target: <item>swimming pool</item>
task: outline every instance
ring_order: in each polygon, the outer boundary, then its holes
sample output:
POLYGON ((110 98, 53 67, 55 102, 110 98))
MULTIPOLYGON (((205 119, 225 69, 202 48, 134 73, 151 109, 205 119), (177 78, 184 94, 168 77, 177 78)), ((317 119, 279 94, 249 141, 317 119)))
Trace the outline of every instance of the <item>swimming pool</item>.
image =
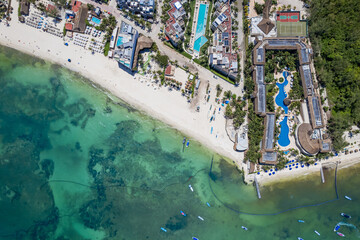
POLYGON ((97 25, 100 25, 101 21, 102 20, 95 17, 92 17, 91 21, 97 25))
POLYGON ((194 43, 194 50, 198 52, 200 52, 200 48, 208 41, 206 37, 204 36, 200 36, 194 43))
POLYGON ((205 34, 206 26, 208 11, 208 5, 206 4, 200 4, 198 14, 196 30, 195 35, 194 50, 198 52, 200 52, 200 49, 207 41, 206 37, 204 36, 205 34))
MULTIPOLYGON (((287 95, 284 89, 285 87, 288 83, 287 76, 290 74, 284 70, 283 74, 284 78, 284 82, 282 83, 276 83, 279 89, 279 92, 275 99, 276 104, 284 109, 285 114, 289 113, 288 112, 288 107, 284 105, 284 100, 287 96, 287 95)), ((285 116, 284 120, 280 122, 280 128, 281 126, 279 137, 278 144, 283 147, 285 147, 289 145, 290 144, 288 123, 287 122, 288 118, 289 117, 285 116)))
POLYGON ((123 39, 123 37, 121 36, 119 36, 117 42, 116 46, 120 46, 120 45, 124 44, 123 39))
POLYGON ((280 146, 285 147, 289 145, 290 144, 289 133, 289 129, 287 121, 289 117, 285 116, 284 120, 280 122, 281 132, 280 130, 279 138, 278 142, 280 146))

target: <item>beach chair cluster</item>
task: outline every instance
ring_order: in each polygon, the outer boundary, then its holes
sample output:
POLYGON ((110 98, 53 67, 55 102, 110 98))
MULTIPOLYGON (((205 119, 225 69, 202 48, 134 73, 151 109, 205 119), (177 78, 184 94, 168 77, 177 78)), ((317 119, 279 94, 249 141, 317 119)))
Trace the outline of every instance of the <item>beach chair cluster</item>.
POLYGON ((74 45, 80 46, 86 48, 88 43, 89 36, 88 36, 81 34, 76 33, 74 36, 73 41, 74 45))
POLYGON ((62 37, 63 35, 59 28, 56 27, 51 24, 41 15, 37 13, 31 13, 25 20, 25 24, 29 26, 33 27, 40 30, 42 29, 43 31, 59 37, 62 37))
POLYGON ((89 48, 91 48, 93 52, 103 53, 104 51, 104 44, 102 40, 94 39, 91 42, 90 40, 90 44, 89 48))

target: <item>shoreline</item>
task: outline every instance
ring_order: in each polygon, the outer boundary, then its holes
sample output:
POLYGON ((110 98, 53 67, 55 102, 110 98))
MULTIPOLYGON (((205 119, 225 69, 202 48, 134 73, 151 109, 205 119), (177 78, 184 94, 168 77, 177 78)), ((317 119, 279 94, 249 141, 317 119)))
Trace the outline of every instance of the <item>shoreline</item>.
MULTIPOLYGON (((67 41, 69 43, 66 47, 63 38, 57 37, 50 34, 31 27, 19 22, 16 17, 12 17, 9 28, 4 23, 0 23, 0 45, 11 48, 29 55, 37 57, 66 68, 84 77, 103 91, 110 93, 141 112, 165 123, 192 139, 197 141, 202 145, 223 156, 231 160, 241 169, 243 165, 242 161, 244 154, 233 150, 233 143, 228 137, 225 130, 225 118, 222 116, 217 118, 216 122, 209 123, 206 114, 206 104, 200 103, 203 110, 199 114, 186 100, 179 92, 170 92, 164 87, 156 90, 139 81, 132 75, 119 68, 116 61, 97 53, 92 55, 90 51, 75 45, 71 42, 67 41), (212 126, 214 130, 214 134, 209 133, 212 126), (71 59, 70 63, 66 60, 71 59)), ((205 95, 199 92, 199 101, 205 95)), ((13 7, 17 9, 18 2, 14 2, 13 7)))
POLYGON ((360 154, 355 154, 353 155, 344 155, 330 158, 326 160, 317 161, 318 165, 311 165, 308 167, 290 170, 286 168, 282 170, 276 172, 276 176, 269 176, 268 173, 263 172, 259 175, 256 174, 255 173, 248 176, 252 180, 255 175, 258 181, 262 186, 266 186, 274 183, 289 180, 293 180, 297 178, 302 178, 308 175, 313 175, 317 173, 319 174, 319 181, 321 177, 320 174, 320 169, 322 165, 324 167, 328 165, 334 167, 338 161, 338 170, 345 169, 360 164, 360 154))

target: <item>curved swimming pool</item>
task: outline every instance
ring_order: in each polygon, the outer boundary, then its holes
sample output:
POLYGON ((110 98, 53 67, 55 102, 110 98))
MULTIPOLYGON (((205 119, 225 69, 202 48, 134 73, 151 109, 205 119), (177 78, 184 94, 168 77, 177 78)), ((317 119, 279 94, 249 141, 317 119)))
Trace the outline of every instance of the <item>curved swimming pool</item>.
MULTIPOLYGON (((288 107, 284 105, 284 100, 287 96, 287 95, 284 88, 288 83, 287 77, 289 74, 289 72, 285 71, 283 73, 284 78, 284 82, 282 83, 276 83, 279 89, 279 92, 275 99, 276 104, 284 109, 285 114, 289 113, 288 112, 288 107)), ((286 116, 283 121, 280 122, 280 131, 278 143, 280 146, 285 147, 289 145, 290 143, 288 122, 287 124, 288 117, 286 116)))

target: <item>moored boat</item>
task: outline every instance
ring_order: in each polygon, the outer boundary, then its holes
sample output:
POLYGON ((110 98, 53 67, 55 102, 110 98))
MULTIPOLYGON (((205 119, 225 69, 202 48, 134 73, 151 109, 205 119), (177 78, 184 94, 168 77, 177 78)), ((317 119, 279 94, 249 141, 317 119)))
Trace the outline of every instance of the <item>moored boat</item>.
POLYGON ((194 240, 200 240, 198 238, 194 237, 191 238, 194 240))
POLYGON ((298 236, 298 240, 305 240, 303 238, 299 237, 298 236))
POLYGON ((199 219, 203 221, 205 221, 203 220, 205 219, 200 216, 198 216, 199 219))
POLYGON ((320 234, 317 230, 313 231, 318 235, 320 236, 320 234))
POLYGON ((299 223, 305 223, 305 221, 303 220, 298 220, 299 223))
POLYGON ((179 212, 184 216, 187 216, 185 215, 187 214, 182 211, 179 212))
POLYGON ((186 147, 189 147, 189 140, 187 140, 186 147))
POLYGON ((346 218, 349 218, 350 220, 351 216, 350 215, 343 213, 341 213, 341 217, 342 216, 346 218))
POLYGON ((165 232, 167 232, 167 230, 165 228, 161 227, 161 230, 165 232))
POLYGON ((247 227, 243 226, 242 225, 242 229, 246 230, 247 232, 248 228, 247 227))
POLYGON ((346 237, 345 236, 343 233, 339 232, 337 232, 338 235, 342 237, 346 237))
POLYGON ((352 200, 352 198, 348 196, 346 196, 344 197, 348 200, 352 200))
POLYGON ((334 232, 338 231, 339 230, 341 226, 338 224, 334 227, 334 232))
POLYGON ((191 185, 189 185, 189 189, 193 192, 193 189, 191 185))

